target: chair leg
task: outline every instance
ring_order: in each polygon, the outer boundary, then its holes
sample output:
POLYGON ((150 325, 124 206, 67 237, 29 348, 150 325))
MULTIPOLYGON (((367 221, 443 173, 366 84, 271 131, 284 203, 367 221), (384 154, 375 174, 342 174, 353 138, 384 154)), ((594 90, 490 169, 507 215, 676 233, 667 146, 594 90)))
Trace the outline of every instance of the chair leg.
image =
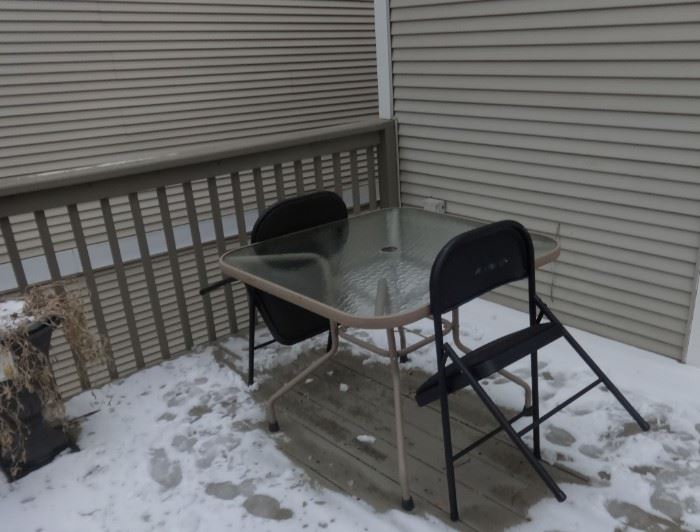
MULTIPOLYGON (((446 383, 445 370, 446 359, 445 352, 450 347, 447 345, 443 345, 442 350, 444 352, 438 354, 438 377, 440 393, 440 407, 443 437, 443 444, 445 460, 445 465, 450 512, 450 517, 452 521, 459 521, 459 514, 456 493, 455 475, 454 468, 455 456, 453 453, 449 409, 448 392, 446 383)), ((436 325, 436 339, 439 333, 438 325, 436 325)), ((458 320, 454 321, 458 324, 458 320)))
POLYGON ((559 487, 546 470, 540 461, 535 457, 530 449, 517 434, 503 414, 474 377, 464 365, 457 355, 452 352, 450 356, 459 369, 466 377, 468 381, 478 396, 501 426, 511 440, 522 453, 530 464, 559 502, 566 500, 566 495, 559 487))
POLYGON ((607 376, 597 365, 588 354, 565 329, 564 336, 569 343, 589 367, 605 385, 618 401, 635 421, 642 431, 648 431, 650 428, 649 424, 641 416, 633 406, 629 402, 626 398, 617 388, 607 376))
POLYGON ((537 296, 536 303, 549 321, 561 327, 564 337, 571 346, 614 396, 625 409, 643 431, 648 431, 650 426, 617 388, 607 376, 597 365, 583 348, 573 337, 543 301, 537 296))
POLYGON ((459 520, 459 515, 456 494, 453 451, 452 447, 451 432, 447 392, 444 388, 440 397, 444 450, 447 482, 448 486, 448 492, 450 511, 450 517, 453 522, 459 520))
POLYGON ((254 361, 255 339, 255 322, 256 316, 255 307, 252 298, 249 293, 249 330, 248 334, 249 346, 248 371, 248 380, 247 382, 250 387, 254 382, 254 361))
MULTIPOLYGON (((405 353, 407 345, 407 340, 404 326, 399 326, 398 329, 399 333, 400 347, 401 351, 405 353)), ((404 354, 400 356, 399 360, 402 364, 408 362, 408 354, 404 354)))
POLYGON ((531 378, 532 400, 533 438, 533 455, 539 460, 541 460, 540 438, 539 415, 539 394, 538 390, 539 386, 538 377, 538 354, 536 351, 531 354, 531 378))

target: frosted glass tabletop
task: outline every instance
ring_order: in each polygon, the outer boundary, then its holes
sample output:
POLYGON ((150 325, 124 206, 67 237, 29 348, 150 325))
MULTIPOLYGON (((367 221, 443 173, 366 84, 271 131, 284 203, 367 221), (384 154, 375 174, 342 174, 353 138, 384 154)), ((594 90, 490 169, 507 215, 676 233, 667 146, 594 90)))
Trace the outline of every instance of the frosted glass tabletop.
MULTIPOLYGON (((480 226, 485 222, 434 213, 414 208, 392 208, 379 210, 272 239, 228 252, 221 257, 220 264, 223 273, 244 283, 296 304, 346 326, 369 328, 388 328, 407 324, 429 315, 429 277, 433 261, 442 247, 455 236, 480 226)), ((559 248, 555 239, 532 233, 537 267, 552 261, 558 256, 559 248)))

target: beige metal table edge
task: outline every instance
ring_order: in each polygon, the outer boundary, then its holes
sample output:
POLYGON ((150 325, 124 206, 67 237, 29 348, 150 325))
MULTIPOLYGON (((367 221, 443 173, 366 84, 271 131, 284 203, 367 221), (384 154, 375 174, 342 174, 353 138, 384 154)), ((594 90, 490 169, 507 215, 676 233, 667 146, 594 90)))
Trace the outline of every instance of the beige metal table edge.
MULTIPOLYGON (((377 316, 360 317, 349 314, 273 282, 249 273, 243 270, 225 262, 225 257, 229 254, 234 253, 239 250, 232 250, 219 257, 219 266, 225 276, 232 277, 245 284, 280 298, 326 318, 342 326, 365 329, 378 330, 401 327, 430 316, 429 303, 407 312, 377 316)), ((560 245, 556 241, 556 247, 546 254, 535 258, 535 267, 539 268, 556 260, 560 254, 560 245)), ((549 238, 545 235, 530 231, 531 234, 549 238)))

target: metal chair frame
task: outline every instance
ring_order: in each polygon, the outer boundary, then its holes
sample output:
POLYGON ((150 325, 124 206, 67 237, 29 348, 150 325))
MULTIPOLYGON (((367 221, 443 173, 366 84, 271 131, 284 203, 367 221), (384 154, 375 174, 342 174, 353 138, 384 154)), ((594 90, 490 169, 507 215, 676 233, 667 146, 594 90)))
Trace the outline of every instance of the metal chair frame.
MULTIPOLYGON (((478 381, 483 375, 475 376, 468 363, 469 355, 460 358, 452 347, 444 341, 441 313, 451 310, 453 314, 453 335, 456 346, 465 353, 470 352, 458 339, 458 308, 478 295, 462 301, 451 309, 442 307, 440 302, 433 292, 434 277, 440 276, 440 261, 450 246, 458 245, 457 240, 469 234, 460 235, 446 245, 436 259, 431 276, 431 306, 433 314, 437 360, 439 393, 450 510, 450 519, 457 521, 459 517, 456 494, 454 464, 459 459, 498 433, 502 430, 523 455, 558 501, 564 501, 567 497, 544 467, 541 460, 540 427, 543 422, 600 384, 604 384, 644 432, 649 430, 649 425, 567 330, 550 309, 535 292, 535 272, 532 242, 525 228, 515 222, 499 222, 503 228, 518 230, 524 240, 527 252, 527 269, 530 330, 540 324, 544 317, 559 330, 558 338, 564 338, 596 376, 595 380, 544 414, 539 412, 538 352, 534 350, 530 354, 531 386, 531 405, 528 407, 527 392, 525 408, 508 420, 478 381), (458 369, 498 423, 498 427, 486 434, 457 453, 453 454, 448 399, 449 394, 446 371, 446 366, 448 359, 458 369), (525 416, 532 417, 532 422, 524 428, 516 431, 511 424, 525 416), (532 451, 521 438, 531 431, 533 435, 533 446, 532 451)), ((498 224, 492 224, 471 232, 495 230, 498 224)), ((512 280, 489 287, 487 292, 512 280)))
MULTIPOLYGON (((264 240, 348 217, 347 210, 342 198, 333 192, 322 190, 299 196, 291 197, 277 202, 260 215, 253 228, 250 236, 251 244, 264 240), (282 216, 290 222, 283 227, 279 226, 279 220, 282 216), (319 210, 309 210, 312 206, 319 210)), ((248 385, 254 384, 254 354, 256 350, 270 345, 276 341, 289 345, 296 343, 327 330, 328 334, 327 351, 331 350, 333 339, 330 321, 325 328, 320 328, 297 337, 281 334, 268 305, 274 305, 273 296, 267 295, 252 287, 246 286, 248 300, 249 318, 248 385), (261 313, 274 339, 255 345, 256 311, 261 313)), ((233 282, 234 278, 226 278, 200 289, 200 296, 233 282)), ((290 312, 303 313, 312 318, 314 314, 277 299, 280 304, 288 305, 290 312)), ((281 312, 277 308, 276 313, 281 312)))

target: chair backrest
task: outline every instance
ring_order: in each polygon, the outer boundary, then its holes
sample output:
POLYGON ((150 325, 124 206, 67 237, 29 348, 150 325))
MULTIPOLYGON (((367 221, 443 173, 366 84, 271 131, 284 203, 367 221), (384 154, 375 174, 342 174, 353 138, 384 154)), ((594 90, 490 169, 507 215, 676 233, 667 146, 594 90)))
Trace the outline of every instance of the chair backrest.
MULTIPOLYGON (((273 205, 262 214, 256 222, 251 233, 251 242, 254 243, 339 220, 346 219, 348 215, 347 207, 341 197, 331 191, 321 191, 283 200, 273 205)), ((291 345, 328 330, 329 324, 327 319, 259 290, 251 289, 253 300, 274 339, 285 345, 291 345)))
POLYGON ((529 279, 530 300, 534 294, 534 251, 531 237, 525 228, 518 222, 508 220, 490 224, 462 234, 455 237, 444 246, 434 261, 430 278, 430 299, 431 311, 435 319, 439 319, 440 315, 500 286, 525 278, 529 279))
POLYGON ((251 232, 251 242, 253 243, 273 238, 327 223, 347 218, 348 214, 347 207, 341 197, 330 191, 320 191, 279 201, 266 210, 257 220, 251 232))

